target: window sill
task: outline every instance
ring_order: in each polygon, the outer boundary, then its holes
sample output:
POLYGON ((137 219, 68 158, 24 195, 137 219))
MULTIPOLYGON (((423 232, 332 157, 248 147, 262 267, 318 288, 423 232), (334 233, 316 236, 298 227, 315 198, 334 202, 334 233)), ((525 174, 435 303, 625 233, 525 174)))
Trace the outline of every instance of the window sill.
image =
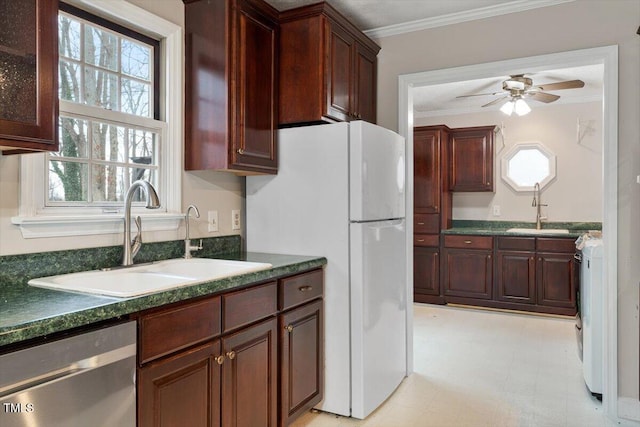
MULTIPOLYGON (((44 216, 32 217, 22 216, 12 217, 12 223, 19 226, 24 239, 35 238, 58 237, 124 233, 123 215, 104 215, 93 217, 64 215, 66 216, 44 216)), ((161 214, 141 214, 143 232, 156 231, 176 230, 184 219, 184 215, 177 213, 165 213, 161 214)), ((135 231, 135 225, 132 226, 135 231)))

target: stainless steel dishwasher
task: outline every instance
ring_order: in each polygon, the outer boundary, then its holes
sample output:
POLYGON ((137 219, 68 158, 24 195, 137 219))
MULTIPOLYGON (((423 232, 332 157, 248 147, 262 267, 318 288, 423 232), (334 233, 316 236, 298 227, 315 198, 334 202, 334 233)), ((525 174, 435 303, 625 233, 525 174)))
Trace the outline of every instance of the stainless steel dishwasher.
POLYGON ((0 426, 5 427, 23 426, 70 427, 104 426, 113 427, 136 427, 136 401, 135 382, 136 360, 136 322, 127 322, 2 355, 0 357, 0 426))

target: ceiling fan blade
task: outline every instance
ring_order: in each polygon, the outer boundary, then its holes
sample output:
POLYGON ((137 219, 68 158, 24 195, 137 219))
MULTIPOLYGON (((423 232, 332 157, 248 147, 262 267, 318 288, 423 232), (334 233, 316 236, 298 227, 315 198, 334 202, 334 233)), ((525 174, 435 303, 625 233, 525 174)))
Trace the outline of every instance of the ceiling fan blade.
POLYGON ((529 92, 531 93, 527 93, 527 97, 540 102, 547 103, 553 102, 560 98, 560 96, 552 94, 541 92, 529 92))
POLYGON ((485 107, 493 105, 505 100, 509 98, 509 96, 503 96, 505 97, 498 98, 486 104, 481 106, 481 107, 485 107))
POLYGON ((580 88, 584 87, 585 83, 581 80, 571 80, 569 81, 559 82, 540 85, 535 87, 535 89, 543 90, 544 91, 548 91, 566 89, 580 88))
POLYGON ((476 94, 464 95, 456 96, 456 98, 474 97, 477 96, 492 96, 504 93, 502 92, 495 92, 491 93, 484 93, 476 94))

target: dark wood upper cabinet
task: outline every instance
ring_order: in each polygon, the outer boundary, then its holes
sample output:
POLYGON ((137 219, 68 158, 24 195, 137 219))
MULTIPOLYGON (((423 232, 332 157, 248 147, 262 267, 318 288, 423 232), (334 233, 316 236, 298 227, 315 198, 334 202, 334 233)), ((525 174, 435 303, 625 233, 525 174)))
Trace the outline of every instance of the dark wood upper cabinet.
POLYGON ((262 0, 185 0, 186 58, 185 125, 185 170, 215 169, 231 171, 238 174, 277 173, 277 143, 276 139, 278 94, 278 78, 277 74, 279 29, 277 11, 262 0))
POLYGON ((485 126, 454 129, 450 133, 449 156, 449 183, 450 191, 457 192, 493 192, 495 183, 494 174, 494 132, 495 126, 485 126))
POLYGON ((58 151, 57 133, 58 101, 57 75, 58 49, 57 22, 58 0, 21 0, 0 2, 0 74, 3 78, 0 87, 0 150, 58 151))
POLYGON ((281 33, 280 44, 280 93, 279 122, 281 126, 337 121, 364 120, 372 123, 376 122, 376 95, 377 63, 376 56, 380 49, 376 44, 327 3, 324 2, 285 11, 280 16, 281 33))

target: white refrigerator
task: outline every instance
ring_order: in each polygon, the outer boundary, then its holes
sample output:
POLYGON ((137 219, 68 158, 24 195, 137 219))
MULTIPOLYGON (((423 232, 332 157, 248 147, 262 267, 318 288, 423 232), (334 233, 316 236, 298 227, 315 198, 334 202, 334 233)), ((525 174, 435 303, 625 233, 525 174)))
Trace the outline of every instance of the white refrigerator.
POLYGON ((283 129, 279 131, 279 170, 277 176, 250 176, 246 182, 247 251, 325 256, 328 262, 325 272, 325 383, 324 398, 317 408, 324 411, 363 419, 389 397, 407 374, 407 303, 405 201, 405 139, 390 130, 362 121, 283 129))

